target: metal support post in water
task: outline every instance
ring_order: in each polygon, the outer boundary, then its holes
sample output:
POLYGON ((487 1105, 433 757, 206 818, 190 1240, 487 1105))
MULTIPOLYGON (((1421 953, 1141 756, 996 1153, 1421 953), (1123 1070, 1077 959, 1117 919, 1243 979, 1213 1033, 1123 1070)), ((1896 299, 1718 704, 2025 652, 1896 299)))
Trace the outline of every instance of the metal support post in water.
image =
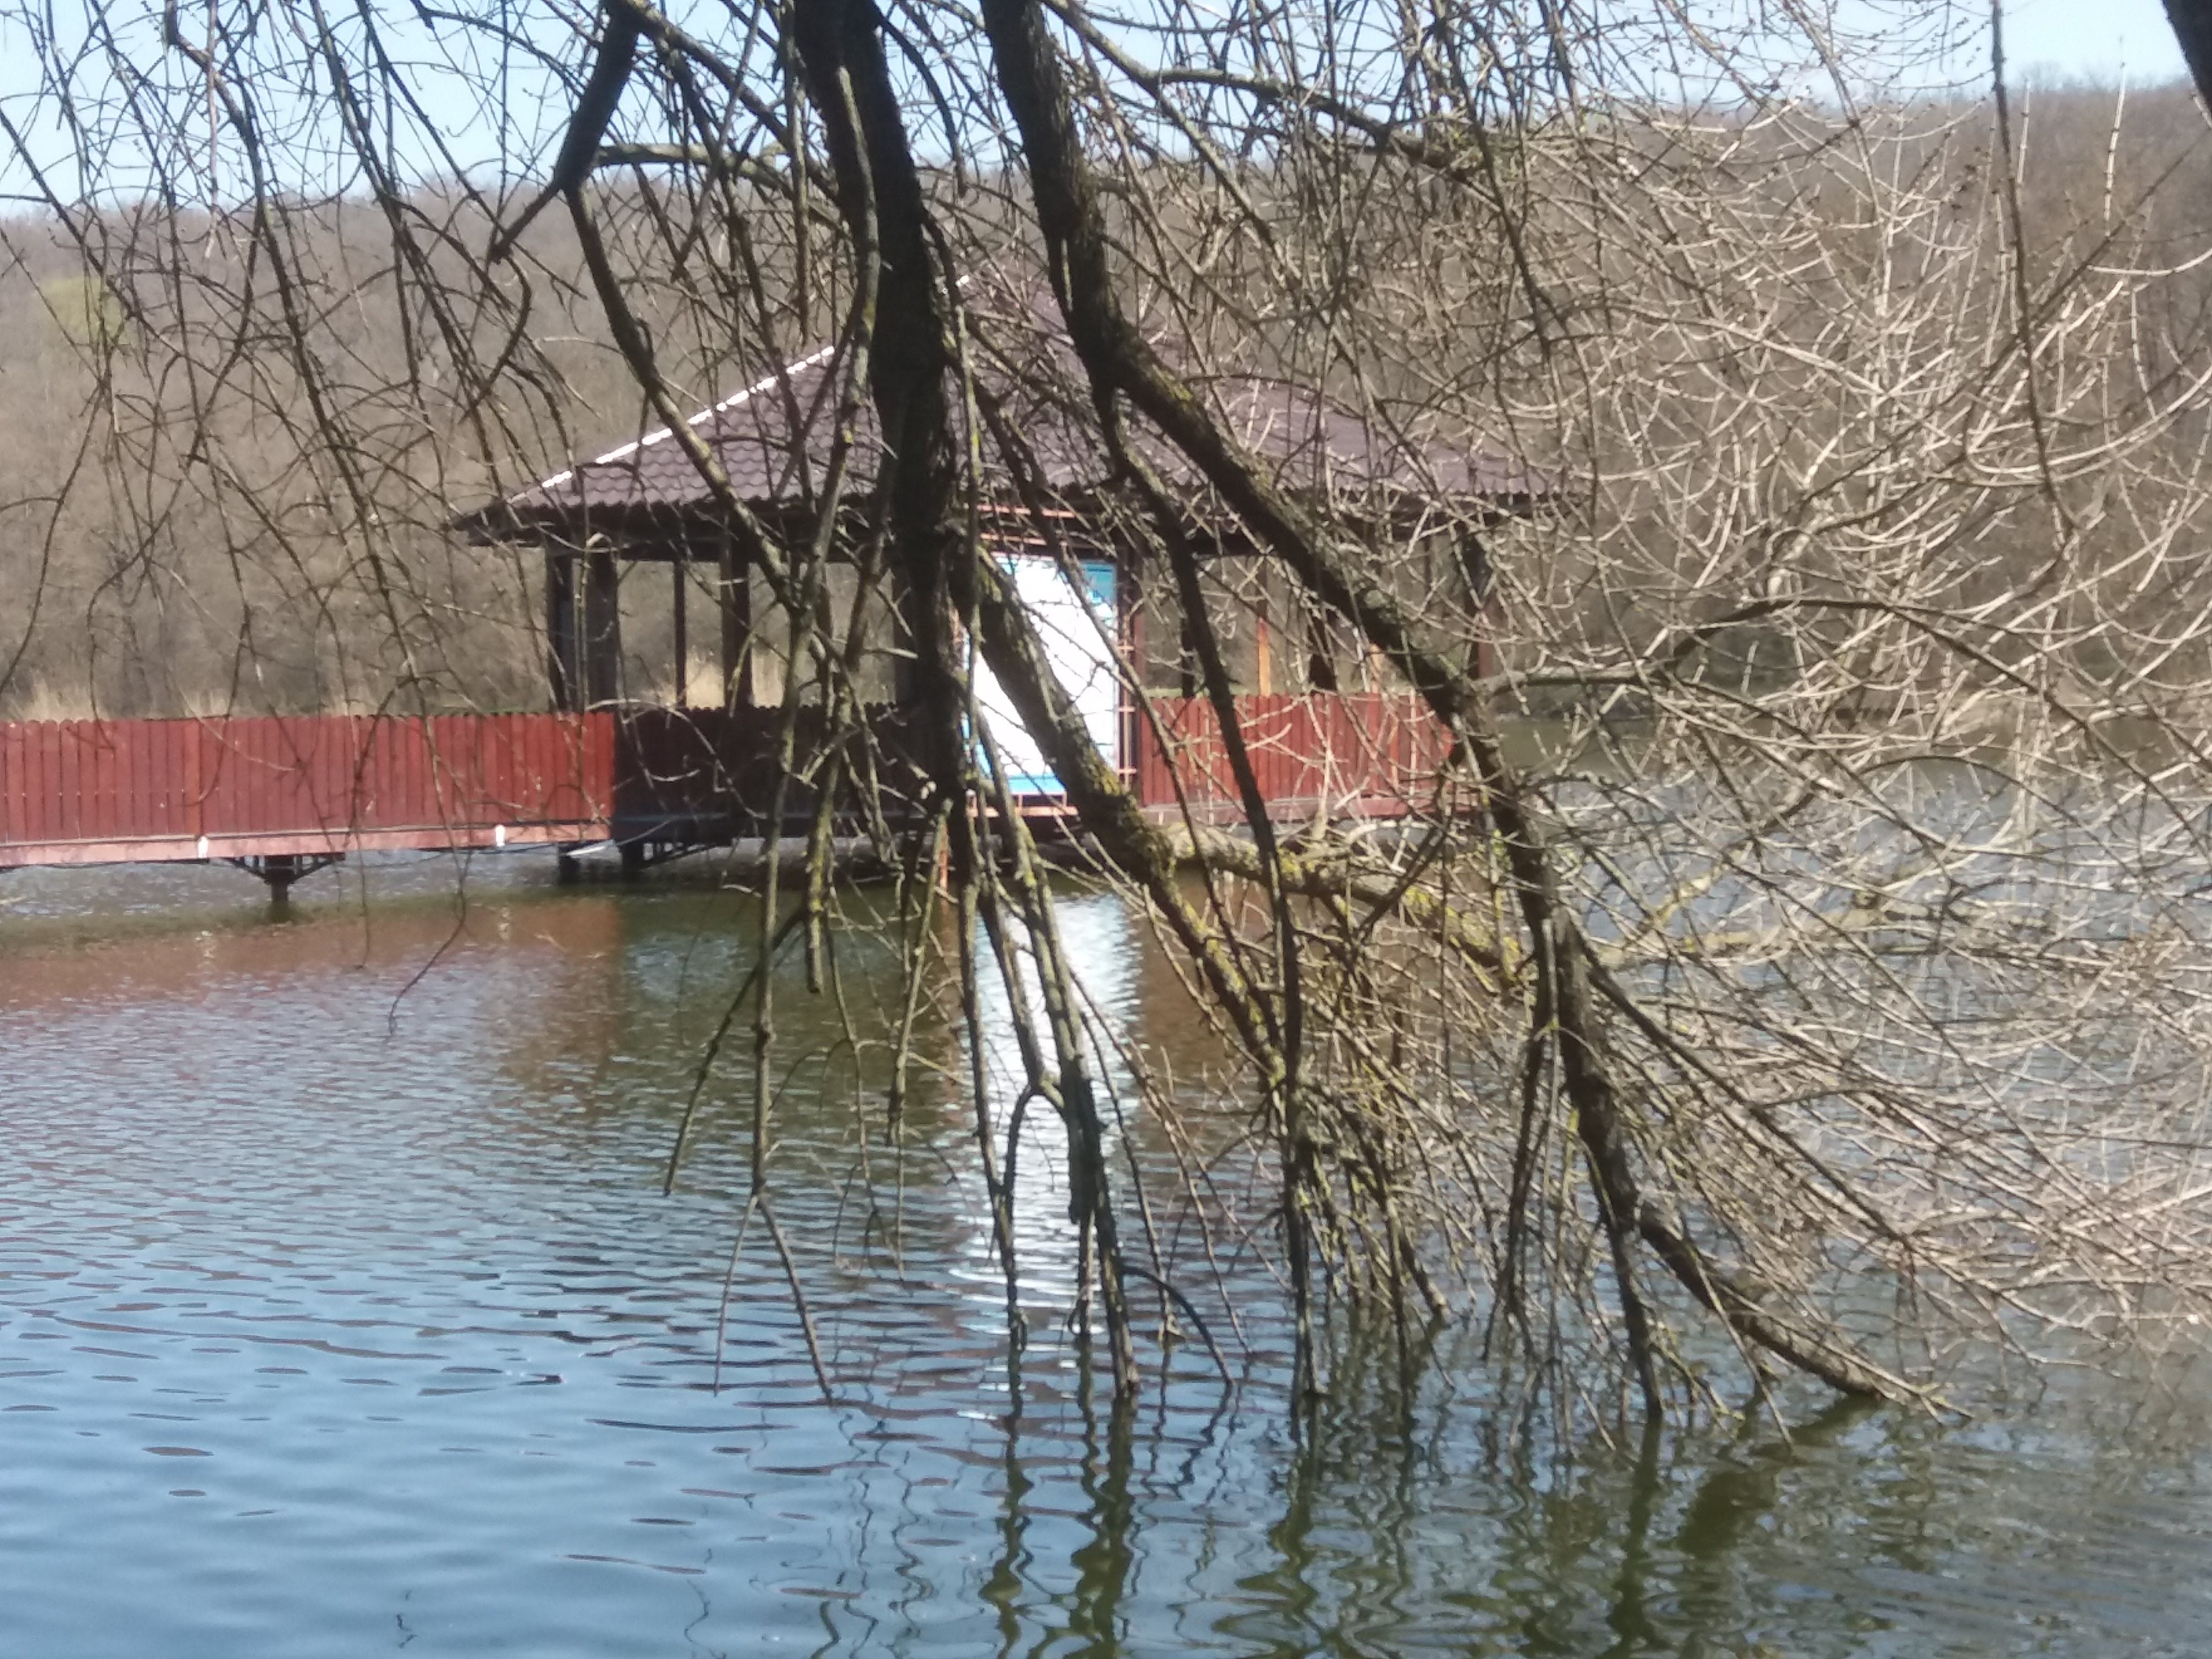
POLYGON ((269 889, 273 908, 280 909, 288 907, 290 889, 298 880, 343 860, 343 854, 274 854, 234 858, 224 860, 264 880, 269 889))

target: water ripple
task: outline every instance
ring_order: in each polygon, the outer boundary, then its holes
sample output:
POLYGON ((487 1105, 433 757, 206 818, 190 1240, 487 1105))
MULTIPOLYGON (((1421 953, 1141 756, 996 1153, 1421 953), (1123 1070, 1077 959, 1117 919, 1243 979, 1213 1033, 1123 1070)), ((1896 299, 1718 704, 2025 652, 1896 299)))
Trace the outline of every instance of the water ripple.
MULTIPOLYGON (((744 1168, 726 1090, 679 1194, 659 1195, 660 1160, 748 937, 730 899, 695 887, 558 895, 503 869, 456 940, 449 873, 371 865, 384 895, 368 908, 302 892, 298 921, 270 927, 207 874, 115 878, 116 927, 69 921, 58 895, 106 893, 105 875, 38 872, 0 957, 0 1651, 80 1659, 514 1651, 553 1659, 794 1650, 850 1653, 1753 1652, 1808 1655, 2193 1650, 2212 1613, 2212 1486, 2200 1436, 2054 1429, 2019 1446, 1879 1416, 1778 1441, 1686 1440, 1650 1470, 1597 1450, 1560 1462, 1504 1444, 1479 1393, 1435 1387, 1411 1402, 1348 1391, 1302 1442, 1264 1390, 1229 1400, 1197 1363, 1118 1414, 1084 1373, 1054 1304, 1038 1304, 1021 1412, 1012 1412, 989 1235, 959 1110, 913 1104, 903 1163, 872 1146, 866 1177, 896 1191, 898 1278, 861 1237, 863 1176, 849 1114, 870 1080, 818 1065, 780 1100, 781 1223, 805 1273, 839 1403, 824 1407, 780 1268, 757 1243, 732 1264, 744 1168)), ((1071 951, 1101 975, 1096 994, 1164 1031, 1189 1026, 1118 913, 1095 902, 1070 910, 1071 951)), ((1066 1254, 1065 1193, 1039 1188, 1022 1238, 1040 1295, 1066 1254)), ((838 1053, 837 1020, 793 989, 781 1014, 793 1053, 838 1053)), ((1258 1284, 1244 1315, 1261 1345, 1280 1345, 1258 1284)))

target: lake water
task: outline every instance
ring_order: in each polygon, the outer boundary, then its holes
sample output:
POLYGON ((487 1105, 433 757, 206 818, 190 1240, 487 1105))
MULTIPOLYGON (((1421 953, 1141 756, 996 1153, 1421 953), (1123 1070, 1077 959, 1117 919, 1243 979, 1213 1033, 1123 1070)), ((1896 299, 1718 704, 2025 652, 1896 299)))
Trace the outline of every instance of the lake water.
MULTIPOLYGON (((837 1394, 821 1401, 780 1266, 757 1234, 731 1269, 743 1171, 735 1121, 711 1113, 682 1191, 659 1195, 673 1127, 739 971, 742 903, 695 880, 557 889, 542 857, 477 864, 457 915, 454 866, 434 860, 316 876, 281 921, 230 871, 21 872, 0 878, 0 1656, 70 1659, 418 1655, 1010 1654, 2104 1655, 2212 1653, 2212 1440, 2191 1391, 2074 1385, 2063 1401, 1965 1425, 1802 1401, 1786 1438, 1769 1420, 1631 1445, 1528 1443, 1499 1427, 1473 1355, 1446 1341, 1412 1394, 1352 1353, 1307 1439, 1291 1434, 1264 1313, 1246 1331, 1260 1357, 1233 1392, 1191 1344, 1130 1412, 1112 1411, 1049 1308, 1040 1309, 1019 1412, 1010 1411, 1000 1293, 958 1107, 917 1104, 898 1159, 860 1140, 834 1018, 787 997, 785 1042, 833 1058, 781 1101, 781 1212, 837 1394)), ((1188 1016, 1110 901, 1071 907, 1071 941, 1101 1003, 1171 1043, 1188 1016)), ((1048 1192, 1023 1224, 1032 1261, 1060 1243, 1048 1192)))

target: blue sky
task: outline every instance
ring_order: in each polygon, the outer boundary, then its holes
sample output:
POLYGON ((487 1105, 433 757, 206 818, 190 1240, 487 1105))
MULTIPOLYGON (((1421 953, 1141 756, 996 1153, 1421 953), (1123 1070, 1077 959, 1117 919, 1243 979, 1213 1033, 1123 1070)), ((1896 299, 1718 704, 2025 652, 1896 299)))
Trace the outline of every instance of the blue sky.
POLYGON ((2117 81, 2123 75, 2132 84, 2179 78, 2187 72, 2160 0, 2011 0, 2005 9, 2008 57, 2023 71, 2117 81))
MULTIPOLYGON (((152 94, 181 113, 185 131, 170 146, 178 155, 191 149, 203 95, 191 68, 160 46, 161 0, 0 0, 0 105, 26 130, 63 193, 130 195, 135 186, 131 142, 91 161, 98 174, 80 173, 75 149, 36 99, 37 65, 26 33, 27 18, 44 17, 70 48, 84 43, 91 18, 103 15, 152 72, 152 94)), ((406 0, 378 0, 366 11, 410 58, 407 77, 424 102, 423 114, 453 142, 458 161, 483 182, 532 175, 558 141, 561 108, 544 102, 544 78, 526 62, 514 80, 466 88, 459 69, 483 70, 480 37, 447 28, 433 37, 422 33, 406 0)), ((2160 0, 2008 0, 2005 11, 2009 76, 2015 83, 2085 79, 2143 86, 2185 74, 2160 0)), ((1956 44, 1890 84, 1908 86, 1920 76, 1966 94, 1988 84, 1988 14, 1982 0, 1800 0, 1817 16, 1825 12, 1847 36, 1885 38, 1936 48, 1931 29, 1956 44)), ((547 0, 518 0, 510 14, 527 28, 544 27, 550 45, 573 57, 568 14, 547 0)), ((332 112, 310 96, 289 104, 277 91, 267 109, 304 139, 332 112)), ((1808 71, 1802 45, 1776 39, 1780 55, 1797 61, 1773 83, 1817 99, 1826 91, 1824 77, 1808 71)), ((1766 15, 1775 0, 1686 0, 1690 11, 1741 21, 1766 15)), ((0 198, 24 189, 28 180, 0 144, 0 198)), ((420 136, 399 141, 410 167, 435 172, 420 136)), ((334 160, 336 146, 313 143, 293 155, 294 164, 312 174, 314 153, 334 160)), ((478 0, 457 9, 507 15, 511 0, 478 0)), ((329 179, 300 179, 306 189, 354 181, 343 166, 329 179)), ((665 0, 679 17, 698 4, 716 11, 716 0, 665 0)), ((79 90, 97 93, 103 76, 95 57, 79 90)), ((1629 7, 1624 12, 1657 20, 1669 9, 1629 7)), ((1141 11, 1145 0, 1115 0, 1122 11, 1141 11)), ((222 181, 226 196, 240 187, 236 174, 222 181)), ((185 10, 204 16, 196 0, 185 10)))

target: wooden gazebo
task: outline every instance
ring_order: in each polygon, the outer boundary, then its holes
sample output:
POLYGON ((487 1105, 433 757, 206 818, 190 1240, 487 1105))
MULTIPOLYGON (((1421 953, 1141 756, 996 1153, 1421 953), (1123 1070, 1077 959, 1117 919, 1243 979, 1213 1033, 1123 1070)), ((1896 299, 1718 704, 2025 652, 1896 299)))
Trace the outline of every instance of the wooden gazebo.
MULTIPOLYGON (((617 840, 672 851, 759 832, 769 722, 759 690, 773 652, 755 635, 756 586, 726 514, 677 434, 660 428, 471 514, 462 526, 475 540, 535 550, 542 556, 550 695, 556 709, 616 710, 626 732, 617 789, 617 840), (672 567, 676 694, 666 707, 625 696, 621 675, 623 570, 652 562, 672 567), (701 564, 709 568, 720 693, 709 708, 683 706, 693 622, 685 596, 701 564)), ((1018 434, 1032 490, 986 519, 1006 527, 999 556, 1049 629, 1055 663, 1098 738, 1155 812, 1225 816, 1231 799, 1210 706, 1196 696, 1180 614, 1117 528, 1130 509, 1084 407, 1064 337, 1031 318, 1031 361, 986 362, 979 374, 1000 428, 1018 434), (1034 536, 1035 487, 1042 484, 1066 537, 1056 555, 1034 536), (1084 566, 1086 592, 1074 595, 1064 578, 1070 548, 1084 566)), ((1238 684, 1237 709, 1267 798, 1287 815, 1376 816, 1404 812, 1442 757, 1437 733, 1414 701, 1364 655, 1349 658, 1263 558, 1193 508, 1222 610, 1213 616, 1238 684)), ((1206 383, 1213 405, 1238 436, 1295 488, 1328 500, 1335 512, 1390 520, 1391 545, 1427 548, 1425 581, 1455 592, 1479 653, 1487 594, 1486 532, 1533 508, 1547 491, 1528 465, 1474 444, 1446 442, 1281 378, 1247 375, 1206 383)), ((811 530, 829 457, 841 364, 825 348, 696 413, 687 424, 754 516, 777 529, 811 530)), ((896 724, 902 680, 888 610, 869 620, 884 717, 896 724)), ((1044 805, 1058 787, 1008 718, 991 724, 1014 750, 1017 793, 1044 805)), ((879 442, 865 406, 846 500, 865 499, 879 442)), ((1180 458, 1163 451, 1149 457, 1168 481, 1205 500, 1180 458)))

